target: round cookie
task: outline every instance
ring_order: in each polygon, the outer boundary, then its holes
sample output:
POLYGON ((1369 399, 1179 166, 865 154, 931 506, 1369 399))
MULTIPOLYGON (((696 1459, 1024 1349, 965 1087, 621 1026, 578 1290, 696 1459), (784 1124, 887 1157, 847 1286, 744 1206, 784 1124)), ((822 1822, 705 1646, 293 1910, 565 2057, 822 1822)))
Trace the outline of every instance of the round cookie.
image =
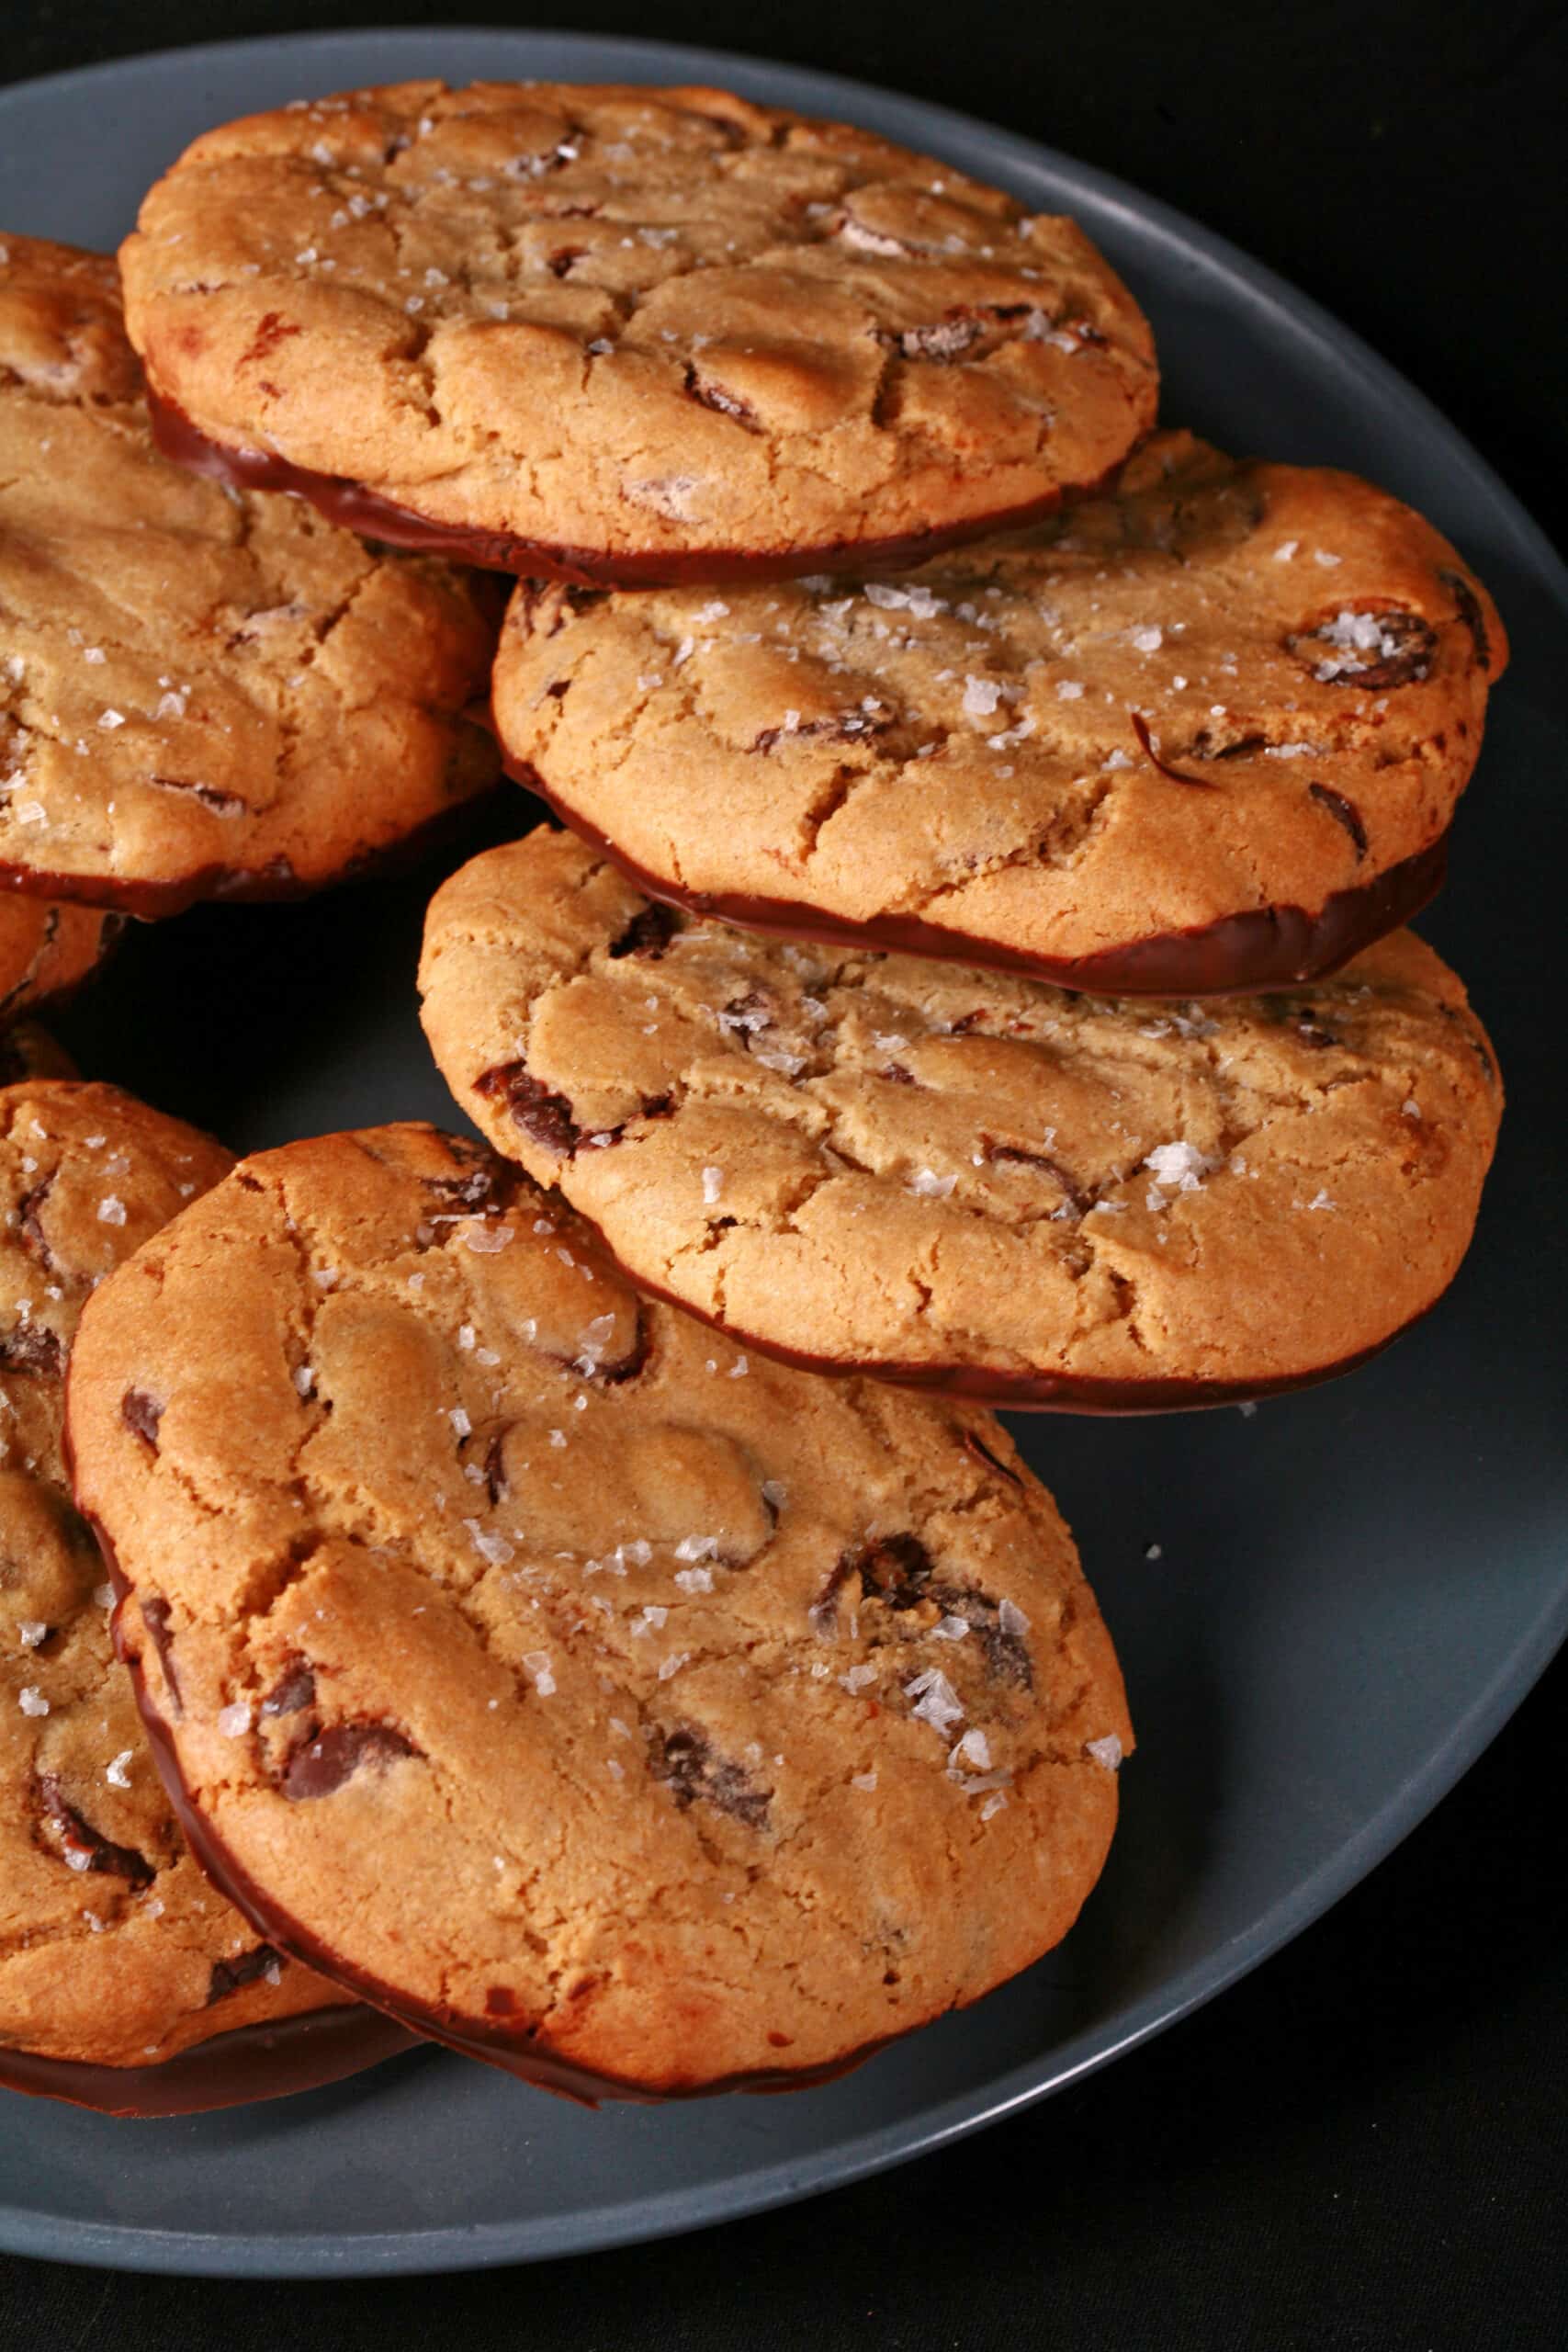
POLYGON ((1489 684, 1506 651, 1491 602, 1446 542, 1409 509, 1345 473, 1226 460, 1182 434, 1162 435, 1127 469, 1119 494, 1081 505, 1030 537, 990 540, 881 583, 815 579, 765 588, 611 595, 521 587, 513 596, 494 674, 494 712, 509 766, 653 896, 767 930, 964 960, 1109 993, 1200 994, 1291 985, 1332 969, 1416 911, 1439 884, 1451 814, 1479 751, 1489 684))
POLYGON ((339 877, 438 821, 493 778, 493 745, 465 712, 484 693, 494 639, 489 592, 440 561, 374 551, 296 503, 227 492, 172 463, 153 449, 136 358, 124 338, 114 262, 33 239, 0 240, 0 603, 6 623, 0 660, 0 888, 162 916, 201 898, 295 896, 339 877))
POLYGON ((717 1323, 734 1340, 823 1370, 857 1371, 1012 1406, 1122 1411, 1229 1402, 1321 1378, 1369 1355, 1434 1303, 1456 1272, 1471 1235, 1502 1108, 1495 1058, 1457 979, 1413 933, 1397 933, 1308 993, 1187 1003, 1108 1001, 940 961, 777 942, 651 904, 573 836, 542 829, 462 868, 431 902, 421 976, 426 1035, 459 1104, 494 1143, 591 1219, 635 1279, 717 1323))
POLYGON ((123 1580, 122 1629, 147 1716, 205 1864, 267 1936, 422 2030, 560 2092, 644 2098, 808 2083, 1002 1981, 1066 1934, 1101 1866, 1116 1816, 1115 1765, 1132 1740, 1112 1650, 1056 1510, 988 1416, 865 1383, 825 1382, 737 1353, 673 1306, 642 1301, 570 1216, 482 1147, 402 1125, 301 1142, 252 1159, 96 1294, 73 1355, 68 1414, 78 1487, 123 1580))
POLYGON ((96 968, 114 945, 123 927, 122 919, 96 909, 28 897, 0 895, 0 1024, 8 1023, 25 1012, 71 993, 96 968))
POLYGON ((31 1080, 0 1090, 0 2084, 124 2113, 179 2113, 332 2080, 402 2044, 395 2030, 262 1942, 202 1877, 182 1839, 141 1732, 130 1678, 114 1658, 104 1568, 90 1532, 72 1507, 61 1450, 65 1366, 79 1313, 93 1286, 232 1163, 208 1137, 106 1086, 31 1080))
POLYGON ((1158 387, 1147 322, 1080 231, 868 132, 754 106, 718 89, 419 82, 349 93, 230 124, 200 138, 149 194, 121 255, 130 331, 164 409, 164 447, 235 481, 299 492, 355 527, 526 575, 626 582, 791 571, 941 545, 1100 484, 1153 424, 1158 387))

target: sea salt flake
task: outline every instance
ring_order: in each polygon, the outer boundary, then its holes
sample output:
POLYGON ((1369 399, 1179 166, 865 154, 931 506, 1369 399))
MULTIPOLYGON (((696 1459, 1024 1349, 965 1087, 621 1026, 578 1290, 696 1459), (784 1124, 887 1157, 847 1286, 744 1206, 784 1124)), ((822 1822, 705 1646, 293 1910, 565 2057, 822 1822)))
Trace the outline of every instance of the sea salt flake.
POLYGON ((1320 1189, 1311 1201, 1303 1204, 1308 1211, 1332 1211, 1337 1207, 1337 1204, 1327 1193, 1325 1190, 1320 1189))
POLYGON ((961 1616, 948 1613, 931 1630, 931 1637, 955 1641, 966 1638, 971 1631, 968 1622, 961 1616))
POLYGON ((251 1729, 254 1720, 254 1711, 249 1702, 236 1701, 220 1710, 216 1719, 219 1731, 224 1737, 232 1739, 241 1737, 251 1729))
POLYGON ((1081 698, 1085 690, 1082 683, 1075 681, 1061 681, 1056 684, 1055 692, 1060 700, 1076 700, 1081 698))
POLYGON ((543 1699, 555 1693, 557 1686, 551 1668, 550 1654, 540 1649, 523 1654, 521 1662, 532 1679, 536 1693, 543 1699))
POLYGON ((1006 1808, 1009 1800, 1005 1790, 999 1789, 988 1796, 980 1809, 979 1818, 983 1821, 988 1820, 1006 1808))
POLYGON ((111 731, 122 726, 125 722, 125 715, 116 708, 107 707, 100 713, 97 723, 101 729, 111 731))
POLYGON ((293 1383, 299 1395, 303 1398, 311 1394, 316 1377, 314 1368, 308 1364, 301 1364, 295 1369, 292 1375, 293 1383))
POLYGON ((20 1646, 25 1651, 38 1647, 49 1634, 50 1627, 46 1622, 23 1620, 18 1623, 17 1632, 20 1646))
POLYGON ((656 1604, 647 1604, 638 1616, 630 1623, 629 1631, 634 1637, 639 1637, 653 1630, 662 1629, 669 1613, 667 1607, 656 1604))
MULTIPOLYGON (((1156 1147, 1142 1164, 1152 1172, 1160 1187, 1185 1193, 1201 1190, 1203 1178, 1217 1163, 1189 1142, 1179 1140, 1156 1147)), ((1164 1198, 1156 1199, 1151 1190, 1148 1204, 1152 1209, 1165 1206, 1164 1198)))
POLYGON ((99 1221, 116 1227, 123 1227, 126 1221, 126 1211, 124 1204, 118 1196, 111 1194, 107 1196, 100 1202, 97 1214, 99 1221))
POLYGON ((513 1237, 512 1227, 503 1224, 487 1224, 475 1220, 466 1225, 459 1238, 469 1250, 477 1254, 492 1254, 500 1251, 509 1245, 513 1237))
POLYGON ((688 1594, 708 1592, 713 1589, 714 1581, 711 1570, 705 1566, 694 1566, 677 1571, 674 1577, 675 1586, 688 1594))
POLYGON ((675 1547, 675 1558, 686 1562, 697 1562, 716 1557, 719 1548, 717 1537, 710 1535, 690 1535, 681 1540, 675 1547))
POLYGON ((1407 1118, 1419 1121, 1422 1116, 1419 1105, 1413 1097, 1405 1100, 1402 1105, 1402 1115, 1407 1118))
POLYGON ((461 1440, 471 1434, 472 1424, 468 1415, 462 1407, 448 1409, 447 1417, 455 1435, 461 1440))
POLYGON ((1104 1769, 1112 1771, 1117 1770, 1123 1758, 1124 1752, 1118 1734, 1111 1733, 1085 1743, 1085 1753, 1104 1769))
POLYGON ((1273 552, 1273 560, 1280 562, 1290 561, 1298 551, 1299 541, 1293 538, 1280 543, 1273 552))
POLYGON ((988 718, 995 713, 1002 695, 1002 688, 998 682, 968 675, 965 680, 965 685, 961 706, 964 715, 973 718, 988 718))
POLYGON ((949 1767, 987 1773, 991 1770, 992 1758, 987 1739, 983 1730, 972 1728, 964 1732, 950 1752, 949 1767))
POLYGON ((701 1171, 703 1198, 705 1204, 713 1204, 720 1198, 724 1179, 724 1170, 716 1166, 705 1166, 701 1171))
POLYGON ((904 1686, 905 1695, 917 1701, 910 1713, 943 1734, 963 1720, 964 1711, 956 1692, 945 1676, 932 1668, 904 1686))
POLYGON ((863 1663, 851 1668, 838 1679, 840 1687, 852 1693, 877 1680, 878 1669, 871 1663, 863 1663))
POLYGON ((941 1199, 948 1197, 954 1190, 956 1179, 952 1173, 942 1177, 930 1168, 919 1168, 910 1179, 907 1188, 909 1193, 917 1196, 941 1199))
POLYGON ((1148 654, 1159 650, 1163 643, 1163 632, 1159 627, 1150 627, 1134 630, 1131 640, 1136 650, 1148 654))
POLYGON ((491 1566, 504 1566, 515 1557, 514 1546, 501 1533, 485 1531, 478 1518, 466 1518, 462 1522, 476 1553, 491 1566))
POLYGON ((657 1679, 661 1682, 671 1679, 690 1660, 691 1652, 673 1653, 661 1661, 657 1673, 657 1679))

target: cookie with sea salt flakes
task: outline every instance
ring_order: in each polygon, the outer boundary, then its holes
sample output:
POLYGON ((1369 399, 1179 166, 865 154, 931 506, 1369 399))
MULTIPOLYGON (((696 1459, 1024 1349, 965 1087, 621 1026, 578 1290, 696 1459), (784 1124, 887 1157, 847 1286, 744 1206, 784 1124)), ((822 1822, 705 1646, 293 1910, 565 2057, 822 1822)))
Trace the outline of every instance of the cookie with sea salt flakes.
POLYGON ((1396 933, 1310 991, 1210 1002, 1108 1001, 945 962, 774 941, 651 904, 574 836, 542 829, 460 869, 431 902, 421 976, 426 1034, 457 1102, 492 1141, 592 1221, 632 1277, 716 1322, 732 1340, 824 1369, 854 1370, 1009 1405, 1120 1411, 1226 1402, 1319 1379, 1370 1354, 1434 1303, 1469 1243, 1502 1107, 1495 1062, 1459 981, 1412 933, 1396 933))
POLYGON ((94 1285, 232 1164, 209 1138, 107 1086, 31 1080, 0 1090, 0 2085, 123 2113, 161 2114, 223 2105, 333 2079, 400 2045, 383 2021, 270 1949, 206 1883, 186 1848, 141 1731, 130 1679, 113 1656, 109 1590, 91 1532, 72 1505, 62 1452, 64 1375, 77 1318, 94 1285))
POLYGON ((290 1951, 432 2036, 569 2095, 649 2097, 808 2083, 1002 1981, 1065 1935, 1105 1859, 1130 1728, 1111 1647, 1056 1510, 988 1416, 870 1384, 825 1381, 739 1354, 673 1306, 641 1299, 569 1214, 482 1147, 412 1125, 303 1141, 252 1159, 102 1287, 86 1311, 73 1363, 69 1419, 78 1489, 126 1583, 122 1633, 196 1851, 276 1949, 290 1951))
POLYGON ((300 492, 355 528, 526 575, 626 582, 808 571, 824 560, 937 547, 1099 484, 1154 424, 1157 386, 1149 328, 1124 288, 1078 229, 865 131, 756 106, 716 89, 417 82, 344 94, 232 123, 199 138, 148 195, 122 255, 130 329, 161 403, 164 447, 226 480, 300 492))
POLYGON ((495 667, 494 711, 510 767, 655 897, 766 930, 958 959, 1109 993, 1198 994, 1292 985, 1324 974, 1411 915, 1438 887, 1453 808, 1472 771, 1506 640, 1485 592, 1436 531, 1394 500, 1344 473, 1228 460, 1180 434, 1161 435, 1126 470, 1119 494, 1078 506, 1032 536, 988 540, 883 582, 822 577, 773 587, 613 595, 519 588, 495 667))
POLYGON ((494 636, 489 590, 439 561, 373 550, 296 503, 227 492, 161 457, 152 441, 139 365, 124 335, 113 261, 42 241, 9 236, 0 246, 0 888, 156 917, 201 898, 295 896, 344 876, 438 822, 494 777, 493 745, 467 712, 485 693, 494 636))

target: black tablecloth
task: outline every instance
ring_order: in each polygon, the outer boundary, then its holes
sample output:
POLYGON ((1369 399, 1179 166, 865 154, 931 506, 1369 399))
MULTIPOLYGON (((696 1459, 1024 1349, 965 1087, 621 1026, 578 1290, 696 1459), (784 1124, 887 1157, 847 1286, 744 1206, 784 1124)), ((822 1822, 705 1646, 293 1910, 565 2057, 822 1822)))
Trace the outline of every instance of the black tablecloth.
MULTIPOLYGON (((308 2345, 407 2352, 493 2342, 599 2352, 620 2346, 1106 2347, 1314 2346, 1314 2352, 1520 2352, 1568 2343, 1562 2189, 1568 2175, 1568 1885, 1562 1833, 1568 1662, 1561 1663, 1450 1799, 1371 1880, 1263 1971, 1145 2051, 976 2142, 814 2203, 671 2244, 475 2278, 315 2288, 143 2279, 0 2261, 0 2346, 48 2352, 208 2343, 238 2352, 308 2345)), ((1564 522, 1562 413, 1567 373, 1568 13, 1530 0, 1324 0, 1276 12, 1084 0, 1074 6, 765 0, 737 15, 672 0, 660 6, 460 7, 464 21, 540 22, 705 41, 856 74, 993 119, 1107 167, 1203 219, 1310 290, 1414 378, 1474 439, 1550 529, 1564 522)), ((0 79, 199 38, 434 19, 442 12, 386 0, 327 8, 233 0, 220 20, 186 0, 72 7, 54 0, 13 0, 0 28, 0 79)))

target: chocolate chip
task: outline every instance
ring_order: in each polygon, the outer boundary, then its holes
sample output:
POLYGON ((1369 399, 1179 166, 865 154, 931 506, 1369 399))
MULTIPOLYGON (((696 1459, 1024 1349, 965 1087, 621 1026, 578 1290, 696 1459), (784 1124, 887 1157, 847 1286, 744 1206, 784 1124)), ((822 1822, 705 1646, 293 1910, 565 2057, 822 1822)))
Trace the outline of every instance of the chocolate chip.
POLYGON ((565 246, 558 249, 547 256, 547 265, 552 275, 558 279, 565 278, 578 260, 585 257, 587 249, 574 246, 565 246))
POLYGON ((491 1206, 501 1199, 504 1188, 500 1181, 501 1171, 492 1160, 476 1155, 473 1163, 460 1174, 445 1177, 428 1177, 423 1180, 426 1190, 456 1207, 479 1210, 491 1206))
POLYGON ((1053 1156, 1017 1146, 998 1143, 987 1136, 982 1139, 987 1159, 991 1164, 1035 1166, 1050 1175, 1060 1187, 1067 1203, 1081 1215, 1088 1205, 1088 1198, 1070 1173, 1053 1156))
POLYGON ((1480 602, 1469 582, 1462 574, 1451 570, 1440 570, 1438 578, 1453 595, 1461 619, 1472 637, 1476 662, 1483 669, 1491 666, 1489 639, 1480 602))
POLYGON ((752 739, 751 751, 768 752, 782 740, 827 740, 836 741, 854 741, 887 732, 894 724, 894 713, 882 705, 871 712, 860 707, 826 716, 790 727, 779 726, 763 729, 752 739))
POLYGON ((1364 858, 1368 844, 1364 823, 1355 805, 1336 790, 1315 781, 1308 785, 1309 797, 1325 808, 1348 833, 1353 842, 1358 864, 1364 858))
POLYGON ((313 1705, 316 1696, 316 1687, 313 1670, 302 1658, 290 1662, 280 1680, 261 1702, 260 1712, 263 1716, 274 1717, 295 1713, 313 1705))
POLYGON ((116 1844, 97 1830, 65 1797, 56 1774, 39 1774, 37 1784, 43 1811, 58 1830, 63 1849, 73 1866, 86 1872, 109 1874, 124 1879, 134 1890, 141 1891, 152 1883, 155 1868, 136 1849, 116 1844))
POLYGON ((156 1453, 164 1406, 149 1393, 131 1389, 122 1395, 120 1412, 122 1423, 156 1453))
POLYGON ((1337 1046, 1342 1042, 1337 1034, 1322 1022, 1312 1007, 1301 1007, 1294 1024, 1304 1041, 1315 1050, 1337 1046))
POLYGON ((569 1098, 551 1090, 530 1075, 524 1061, 520 1059, 487 1069, 474 1082, 474 1091, 484 1098, 502 1100, 517 1126, 546 1148, 570 1158, 582 1138, 583 1130, 576 1124, 569 1098))
POLYGON ((650 1766, 655 1780, 670 1787, 677 1806, 683 1810, 699 1800, 756 1829, 766 1826, 772 1791, 757 1789, 741 1767, 717 1754, 705 1734, 686 1724, 665 1735, 658 1758, 650 1766))
POLYGON ((508 1498, 510 1488, 504 1467, 504 1442, 507 1430, 502 1429, 490 1439, 485 1453, 483 1469, 487 1493, 492 1507, 501 1504, 508 1498))
POLYGON ((63 1352, 58 1337, 46 1328, 27 1324, 17 1326, 0 1337, 0 1369, 58 1380, 63 1369, 63 1352))
POLYGON ((607 952, 612 959, 629 956, 645 956, 657 961, 679 929, 674 910, 661 902, 654 901, 646 905, 610 945, 607 952))
POLYGON ((25 1245, 45 1269, 51 1272, 59 1270, 41 1227, 39 1215, 53 1185, 53 1171, 18 1201, 18 1221, 25 1245))
POLYGON ((1437 646, 1436 631, 1422 618, 1407 612, 1380 611, 1351 616, 1352 627, 1347 629, 1344 616, 1337 616, 1286 639, 1287 649, 1306 662, 1319 683, 1379 692, 1426 678, 1437 646), (1362 633, 1368 638, 1364 645, 1357 640, 1362 633))
POLYGON ((859 1550, 842 1552, 807 1614, 819 1634, 830 1632, 836 1621, 839 1594, 852 1577, 859 1576, 863 1597, 879 1600, 897 1610, 911 1608, 926 1598, 934 1566, 922 1542, 911 1533, 899 1533, 874 1540, 859 1550))
POLYGON ((219 1960, 211 1968, 206 2006, 211 2007, 250 1984, 268 1978, 275 1982, 283 1964, 281 1955, 269 1944, 264 1943, 230 1960, 219 1960))
POLYGON ((315 1800, 336 1792, 365 1765, 383 1765, 399 1758, 418 1756, 422 1752, 406 1736, 387 1724, 360 1722, 334 1724, 291 1750, 281 1777, 282 1794, 290 1801, 315 1800))
POLYGON ((1015 1487, 1021 1487, 1023 1482, 1017 1473, 1002 1461, 970 1430, 962 1433, 962 1442, 966 1451, 974 1457, 983 1462, 998 1474, 1015 1487))
POLYGON ((877 1074, 886 1081, 897 1084, 913 1086, 918 1083, 912 1072, 904 1065, 897 1063, 888 1063, 877 1074))
POLYGON ((141 1601, 141 1616, 158 1656, 175 1714, 178 1718, 183 1713, 183 1702, 173 1655, 173 1639, 169 1631, 170 1605, 166 1599, 154 1595, 141 1601))
POLYGON ((724 387, 703 379, 694 365, 687 364, 683 388, 687 395, 707 409, 725 415, 752 430, 757 429, 759 420, 753 407, 742 398, 724 387))
POLYGON ((1140 712, 1134 711, 1129 714, 1133 731, 1144 752, 1156 769, 1172 781, 1206 789, 1216 788, 1213 780, 1175 767, 1164 761, 1156 752, 1147 721, 1140 712))

